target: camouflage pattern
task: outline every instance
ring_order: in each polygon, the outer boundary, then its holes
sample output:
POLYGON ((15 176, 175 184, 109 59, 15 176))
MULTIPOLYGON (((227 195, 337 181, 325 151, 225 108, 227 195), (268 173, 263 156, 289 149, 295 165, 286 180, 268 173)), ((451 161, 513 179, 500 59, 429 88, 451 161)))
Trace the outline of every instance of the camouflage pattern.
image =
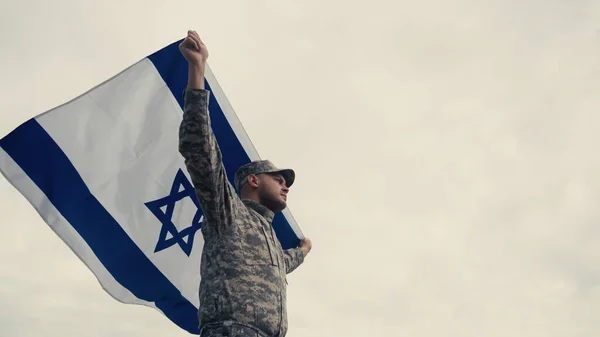
POLYGON ((204 215, 204 220, 201 230, 205 242, 201 259, 200 305, 199 312, 200 327, 207 323, 231 320, 257 328, 269 336, 285 337, 288 328, 286 302, 287 274, 296 269, 304 260, 304 256, 299 248, 283 250, 271 224, 275 214, 265 207, 251 200, 241 200, 227 178, 220 150, 211 128, 208 108, 209 90, 187 89, 184 94, 184 115, 179 131, 179 151, 183 156, 204 215))
POLYGON ((295 179, 295 172, 290 169, 278 169, 273 163, 268 160, 258 160, 241 166, 237 171, 235 177, 235 185, 237 190, 239 191, 246 178, 251 174, 257 175, 263 173, 280 173, 284 178, 286 182, 286 186, 289 188, 293 183, 295 179))
POLYGON ((226 321, 215 324, 210 324, 204 325, 200 333, 200 337, 220 337, 224 336, 235 337, 268 337, 267 335, 253 327, 238 323, 230 321, 226 321))

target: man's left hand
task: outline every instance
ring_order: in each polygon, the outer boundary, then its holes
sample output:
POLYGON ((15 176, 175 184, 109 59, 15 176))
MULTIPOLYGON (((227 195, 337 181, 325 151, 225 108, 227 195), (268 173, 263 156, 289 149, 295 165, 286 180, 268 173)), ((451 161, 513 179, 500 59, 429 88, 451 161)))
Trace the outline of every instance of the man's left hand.
POLYGON ((305 256, 311 251, 312 247, 312 243, 310 239, 306 238, 305 238, 300 241, 299 247, 305 256))

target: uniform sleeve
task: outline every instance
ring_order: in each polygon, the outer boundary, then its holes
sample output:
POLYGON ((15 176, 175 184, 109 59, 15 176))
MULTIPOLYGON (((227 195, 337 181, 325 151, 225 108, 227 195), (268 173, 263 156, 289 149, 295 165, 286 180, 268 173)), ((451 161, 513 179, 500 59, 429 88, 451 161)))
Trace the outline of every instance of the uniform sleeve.
POLYGON ((200 205, 206 220, 205 225, 214 229, 218 233, 222 232, 222 227, 229 223, 225 217, 232 214, 235 192, 228 179, 222 160, 222 155, 212 130, 208 108, 209 91, 202 89, 187 89, 184 93, 184 107, 183 118, 179 130, 179 152, 184 157, 186 168, 190 175, 200 205))
POLYGON ((286 268, 286 273, 288 274, 295 270, 295 269, 303 263, 304 259, 304 255, 300 248, 294 248, 292 249, 284 250, 284 257, 286 268))

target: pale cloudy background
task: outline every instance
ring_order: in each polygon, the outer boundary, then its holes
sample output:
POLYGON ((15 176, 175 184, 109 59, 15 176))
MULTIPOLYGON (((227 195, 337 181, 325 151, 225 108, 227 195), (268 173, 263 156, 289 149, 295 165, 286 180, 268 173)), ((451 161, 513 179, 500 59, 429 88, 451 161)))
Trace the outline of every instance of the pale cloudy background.
MULTIPOLYGON (((328 336, 495 337, 600 337, 600 157, 600 94, 600 2, 591 0, 393 1, 240 0, 205 3, 198 1, 0 1, 0 6, 0 136, 4 136, 23 121, 73 98, 149 54, 178 39, 191 27, 199 32, 211 50, 210 65, 262 157, 297 169, 299 178, 290 200, 292 213, 315 246, 305 264, 291 275, 289 293, 290 337, 328 336)), ((118 303, 103 291, 93 276, 37 215, 20 194, 2 178, 0 182, 0 336, 84 336, 88 337, 189 336, 153 309, 118 303)))

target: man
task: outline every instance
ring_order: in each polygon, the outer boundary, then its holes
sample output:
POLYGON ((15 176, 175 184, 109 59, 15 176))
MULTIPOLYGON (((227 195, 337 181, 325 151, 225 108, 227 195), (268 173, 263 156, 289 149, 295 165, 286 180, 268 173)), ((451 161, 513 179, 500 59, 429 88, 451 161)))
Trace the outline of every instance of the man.
POLYGON ((204 214, 202 232, 205 242, 202 254, 199 314, 201 337, 226 336, 247 336, 284 337, 287 332, 286 287, 286 275, 302 264, 312 245, 310 240, 302 239, 298 248, 283 250, 271 225, 275 213, 286 208, 288 190, 295 178, 295 172, 289 169, 281 170, 268 161, 255 161, 239 168, 235 176, 235 184, 240 194, 239 198, 228 180, 222 161, 220 150, 211 128, 208 107, 209 92, 204 88, 204 74, 208 51, 195 31, 190 31, 180 46, 180 50, 188 62, 188 84, 184 94, 184 113, 179 132, 179 150, 184 158, 204 214))

